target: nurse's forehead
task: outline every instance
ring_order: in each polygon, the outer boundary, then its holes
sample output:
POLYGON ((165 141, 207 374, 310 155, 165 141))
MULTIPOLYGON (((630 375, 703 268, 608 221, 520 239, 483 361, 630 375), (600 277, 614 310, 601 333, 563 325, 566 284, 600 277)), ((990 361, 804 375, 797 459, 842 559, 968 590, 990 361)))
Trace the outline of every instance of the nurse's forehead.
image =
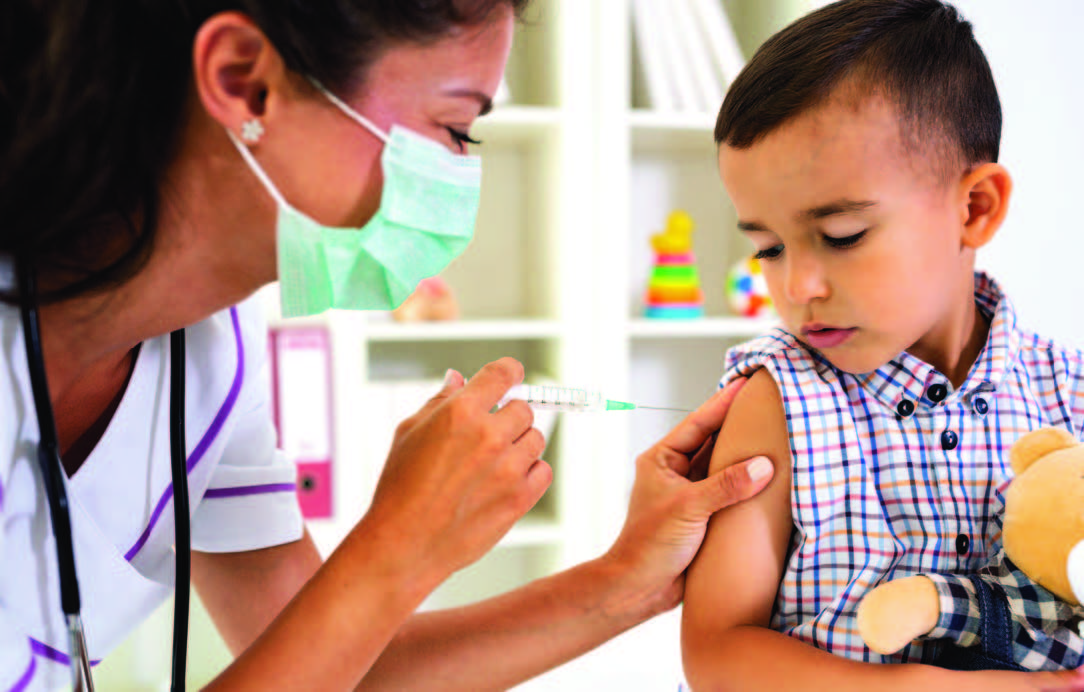
POLYGON ((459 27, 438 40, 425 42, 402 41, 391 46, 381 54, 368 71, 370 86, 408 83, 416 86, 427 86, 437 89, 469 89, 480 90, 501 76, 514 32, 515 18, 510 7, 498 7, 484 24, 459 27))

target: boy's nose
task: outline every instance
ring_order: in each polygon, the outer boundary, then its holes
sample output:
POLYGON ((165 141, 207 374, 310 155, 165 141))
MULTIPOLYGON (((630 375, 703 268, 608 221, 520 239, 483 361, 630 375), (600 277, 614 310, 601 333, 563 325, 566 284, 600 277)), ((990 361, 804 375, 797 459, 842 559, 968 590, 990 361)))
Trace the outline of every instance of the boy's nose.
POLYGON ((786 267, 785 288, 787 299, 794 304, 803 305, 827 298, 829 294, 828 286, 822 266, 813 258, 799 256, 795 257, 793 252, 786 267))

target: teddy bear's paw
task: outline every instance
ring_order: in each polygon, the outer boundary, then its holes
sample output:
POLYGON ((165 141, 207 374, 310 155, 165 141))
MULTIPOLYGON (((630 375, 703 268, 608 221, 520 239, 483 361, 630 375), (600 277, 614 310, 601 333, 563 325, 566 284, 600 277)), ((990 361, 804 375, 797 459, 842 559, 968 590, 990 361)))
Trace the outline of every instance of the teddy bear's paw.
POLYGON ((859 632, 869 649, 884 655, 895 653, 915 639, 930 632, 937 623, 940 615, 940 601, 938 592, 932 581, 923 576, 912 576, 882 584, 871 591, 862 599, 857 611, 857 623, 859 632))

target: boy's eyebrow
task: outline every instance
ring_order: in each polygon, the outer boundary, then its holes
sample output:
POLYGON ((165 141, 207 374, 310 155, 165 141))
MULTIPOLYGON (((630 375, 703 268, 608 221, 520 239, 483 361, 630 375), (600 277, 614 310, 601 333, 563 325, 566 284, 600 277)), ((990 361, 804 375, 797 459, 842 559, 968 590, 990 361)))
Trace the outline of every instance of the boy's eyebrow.
MULTIPOLYGON (((798 217, 804 220, 821 220, 828 217, 862 211, 876 206, 877 202, 870 200, 852 200, 843 199, 808 209, 801 212, 798 217)), ((743 232, 761 232, 769 230, 766 226, 756 221, 739 220, 736 227, 743 232)))
POLYGON ((801 213, 800 217, 806 220, 820 220, 831 216, 859 212, 870 208, 877 205, 876 201, 866 200, 851 200, 843 199, 808 209, 801 213))
POLYGON ((754 232, 767 231, 767 228, 759 222, 738 220, 737 224, 737 228, 744 232, 754 232))

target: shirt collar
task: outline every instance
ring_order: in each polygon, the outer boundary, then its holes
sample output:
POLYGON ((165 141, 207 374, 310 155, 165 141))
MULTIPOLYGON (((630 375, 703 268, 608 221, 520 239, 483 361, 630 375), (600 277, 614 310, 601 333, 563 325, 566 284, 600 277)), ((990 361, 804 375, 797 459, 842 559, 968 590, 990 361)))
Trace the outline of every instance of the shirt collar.
POLYGON ((905 417, 921 407, 932 408, 941 403, 949 403, 972 397, 981 392, 996 392, 1016 362, 1020 345, 1020 339, 1014 307, 993 278, 982 272, 975 272, 975 301, 979 311, 991 321, 986 343, 972 366, 966 379, 959 389, 955 389, 947 377, 925 362, 906 352, 872 372, 856 376, 859 384, 869 391, 879 402, 905 417), (940 403, 930 399, 930 388, 937 383, 944 386, 948 392, 940 403))

